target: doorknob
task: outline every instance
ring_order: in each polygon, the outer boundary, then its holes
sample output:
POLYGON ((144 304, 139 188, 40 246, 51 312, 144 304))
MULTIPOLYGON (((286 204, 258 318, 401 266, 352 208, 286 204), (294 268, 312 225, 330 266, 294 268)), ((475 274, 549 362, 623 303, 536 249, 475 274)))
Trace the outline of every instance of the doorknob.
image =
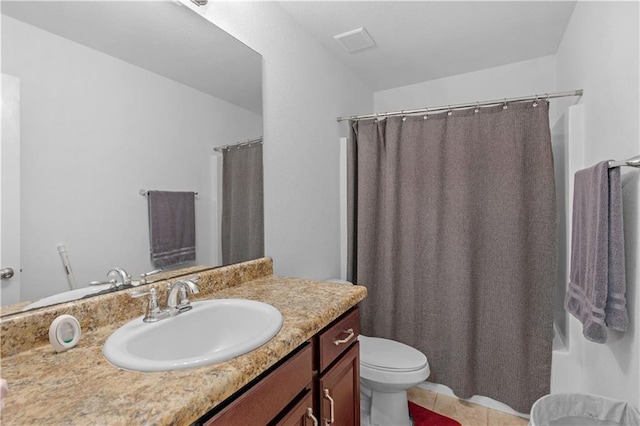
POLYGON ((12 278, 14 275, 14 270, 11 268, 4 268, 0 270, 0 279, 2 279, 3 280, 12 278))

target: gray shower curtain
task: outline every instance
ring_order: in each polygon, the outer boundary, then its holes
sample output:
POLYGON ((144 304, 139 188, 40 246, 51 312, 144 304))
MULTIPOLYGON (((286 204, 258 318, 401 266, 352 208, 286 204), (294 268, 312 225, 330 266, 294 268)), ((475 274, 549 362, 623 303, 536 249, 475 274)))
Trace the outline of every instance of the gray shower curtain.
POLYGON ((556 225, 555 190, 547 102, 526 102, 493 107, 455 111, 450 115, 410 116, 353 122, 348 154, 349 279, 368 288, 369 295, 361 304, 363 334, 394 339, 415 347, 427 355, 431 369, 429 381, 447 385, 461 398, 482 395, 498 400, 521 412, 529 412, 533 401, 549 392, 553 317, 552 295, 556 273, 556 225))
POLYGON ((222 258, 223 264, 235 263, 257 258, 264 256, 263 179, 263 169, 262 144, 253 144, 223 150, 223 174, 222 237, 222 258))

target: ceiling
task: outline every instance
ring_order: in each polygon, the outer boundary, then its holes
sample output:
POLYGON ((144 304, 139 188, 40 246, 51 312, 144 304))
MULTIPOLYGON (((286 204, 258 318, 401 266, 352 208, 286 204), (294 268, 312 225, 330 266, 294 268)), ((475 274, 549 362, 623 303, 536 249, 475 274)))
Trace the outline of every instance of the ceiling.
POLYGON ((261 56, 196 13, 175 1, 10 1, 2 0, 2 14, 9 16, 163 76, 239 106, 258 114, 262 112, 261 69, 261 56))
MULTIPOLYGON (((281 1, 281 6, 309 33, 321 43, 350 69, 374 92, 539 57, 555 53, 576 3, 572 1, 422 1, 281 1), (348 54, 332 36, 364 26, 376 42, 375 47, 348 54)), ((2 1, 2 13, 8 15, 157 73, 257 113, 261 113, 261 59, 259 55, 192 11, 174 1, 87 1, 2 1)))
POLYGON ((346 65, 374 92, 549 55, 555 54, 575 6, 575 1, 424 1, 323 1, 281 2, 282 7, 303 27, 346 65), (333 36, 364 26, 376 43, 375 47, 349 53, 334 40, 333 36))

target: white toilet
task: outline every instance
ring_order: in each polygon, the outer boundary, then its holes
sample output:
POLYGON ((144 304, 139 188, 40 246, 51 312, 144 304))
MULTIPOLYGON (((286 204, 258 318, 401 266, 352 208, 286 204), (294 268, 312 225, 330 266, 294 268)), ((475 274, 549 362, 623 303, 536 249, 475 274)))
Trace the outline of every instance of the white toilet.
MULTIPOLYGON (((361 397, 361 424, 368 426, 409 426, 413 424, 408 411, 407 389, 425 381, 430 373, 428 362, 426 356, 415 348, 393 340, 360 335, 360 375, 361 397)), ((335 283, 350 284, 350 282, 341 280, 328 280, 335 283)))

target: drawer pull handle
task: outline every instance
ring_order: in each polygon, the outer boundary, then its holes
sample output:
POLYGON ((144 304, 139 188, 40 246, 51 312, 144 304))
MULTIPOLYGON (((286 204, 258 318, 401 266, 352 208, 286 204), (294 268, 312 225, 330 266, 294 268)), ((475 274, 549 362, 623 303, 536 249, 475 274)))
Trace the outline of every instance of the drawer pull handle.
POLYGON ((335 340, 334 343, 336 346, 346 343, 352 339, 355 335, 353 328, 343 331, 349 335, 347 337, 343 339, 335 340))
POLYGON ((307 410, 306 417, 312 420, 314 426, 318 426, 318 422, 314 415, 313 416, 313 411, 311 407, 308 407, 307 410))
POLYGON ((329 425, 333 424, 335 420, 334 405, 334 401, 331 397, 329 393, 329 389, 324 389, 324 398, 329 400, 330 404, 330 419, 324 419, 325 421, 325 425, 329 425))

